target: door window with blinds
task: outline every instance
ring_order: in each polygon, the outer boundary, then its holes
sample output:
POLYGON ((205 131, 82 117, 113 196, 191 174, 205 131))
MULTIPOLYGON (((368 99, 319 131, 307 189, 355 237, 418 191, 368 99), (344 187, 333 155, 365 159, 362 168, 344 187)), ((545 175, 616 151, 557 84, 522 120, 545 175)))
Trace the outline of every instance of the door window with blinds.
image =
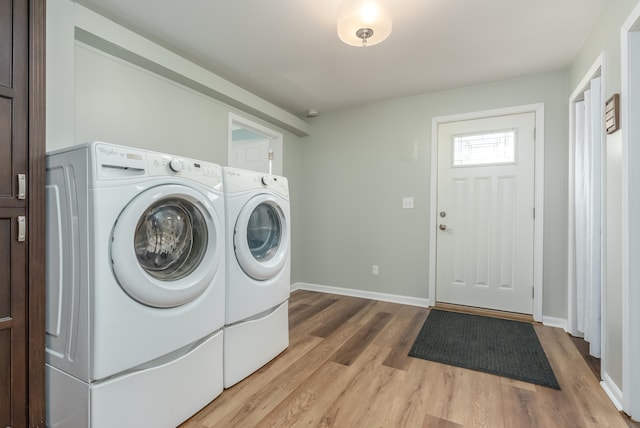
POLYGON ((463 135, 455 135, 452 139, 452 162, 454 167, 463 167, 474 166, 491 165, 516 164, 517 133, 516 129, 509 129, 507 130, 500 130, 483 133, 478 133, 463 135))

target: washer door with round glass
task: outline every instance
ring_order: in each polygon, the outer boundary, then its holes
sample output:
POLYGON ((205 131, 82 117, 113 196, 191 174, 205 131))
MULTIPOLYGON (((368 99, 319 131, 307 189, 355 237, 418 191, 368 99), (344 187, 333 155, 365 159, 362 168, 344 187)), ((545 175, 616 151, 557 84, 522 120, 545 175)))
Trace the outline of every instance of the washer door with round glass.
POLYGON ((148 189, 131 201, 120 215, 112 232, 111 255, 114 273, 121 287, 134 299, 149 306, 164 308, 179 306, 196 299, 210 286, 220 264, 222 250, 222 225, 209 200, 201 193, 189 187, 170 184, 148 189))
POLYGON ((285 265, 287 260, 289 243, 287 219, 281 206, 274 196, 263 194, 250 199, 241 210, 237 219, 234 234, 234 244, 236 257, 241 268, 247 275, 256 280, 262 281, 270 279, 279 273, 285 265))

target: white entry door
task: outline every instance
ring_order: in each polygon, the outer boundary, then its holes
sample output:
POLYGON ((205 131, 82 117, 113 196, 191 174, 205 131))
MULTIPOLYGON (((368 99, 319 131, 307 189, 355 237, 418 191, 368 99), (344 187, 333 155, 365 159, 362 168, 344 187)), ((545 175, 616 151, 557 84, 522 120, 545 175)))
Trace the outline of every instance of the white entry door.
POLYGON ((438 213, 436 283, 436 300, 441 302, 529 314, 533 313, 534 255, 534 193, 535 112, 438 124, 438 180, 437 207, 438 213))

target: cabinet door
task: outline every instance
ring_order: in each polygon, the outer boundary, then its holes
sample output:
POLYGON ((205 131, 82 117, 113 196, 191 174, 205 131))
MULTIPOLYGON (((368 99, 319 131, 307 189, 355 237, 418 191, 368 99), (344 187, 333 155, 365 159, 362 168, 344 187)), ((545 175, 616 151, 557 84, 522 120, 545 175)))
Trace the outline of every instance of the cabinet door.
POLYGON ((0 0, 0 427, 19 427, 27 425, 27 335, 26 320, 28 304, 27 287, 27 240, 18 241, 18 218, 26 218, 27 207, 25 198, 19 196, 18 173, 27 175, 28 127, 28 65, 29 57, 28 34, 28 0, 0 0))
POLYGON ((29 52, 28 39, 28 0, 0 0, 0 207, 26 207, 26 198, 18 199, 18 174, 27 174, 28 128, 28 56, 29 52))
POLYGON ((0 427, 18 427, 26 425, 27 396, 26 324, 25 320, 26 310, 26 242, 18 242, 17 237, 18 230, 17 219, 22 210, 13 208, 9 209, 0 208, 0 427))

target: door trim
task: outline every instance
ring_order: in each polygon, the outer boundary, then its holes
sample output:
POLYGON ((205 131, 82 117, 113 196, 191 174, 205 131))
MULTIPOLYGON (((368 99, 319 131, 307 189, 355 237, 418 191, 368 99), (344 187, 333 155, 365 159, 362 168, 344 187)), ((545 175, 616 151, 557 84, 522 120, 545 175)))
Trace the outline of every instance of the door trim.
POLYGON ((629 284, 636 284, 640 278, 640 272, 633 265, 632 261, 636 260, 640 254, 640 229, 634 221, 640 211, 640 202, 634 191, 640 183, 640 175, 637 170, 629 167, 638 161, 640 155, 630 142, 637 139, 640 129, 636 123, 640 115, 640 103, 631 100, 640 98, 640 93, 635 76, 639 67, 637 55, 633 56, 632 49, 640 49, 640 4, 638 4, 628 16, 621 28, 621 101, 622 173, 622 285, 622 409, 634 419, 640 418, 640 367, 634 363, 640 354, 640 334, 631 326, 637 326, 640 319, 640 315, 637 310, 640 305, 640 292, 629 284))
POLYGON ((45 420, 45 279, 46 275, 45 262, 45 194, 46 110, 46 74, 45 70, 46 56, 46 0, 29 0, 29 100, 28 159, 29 165, 27 210, 29 221, 27 234, 28 239, 28 330, 28 422, 30 427, 45 427, 45 420))
POLYGON ((535 158, 534 177, 535 193, 534 197, 535 203, 534 238, 534 284, 533 315, 534 321, 542 322, 543 280, 543 248, 544 214, 544 103, 538 103, 483 111, 436 117, 432 118, 431 159, 431 172, 429 230, 429 299, 432 304, 436 304, 436 258, 437 198, 438 172, 437 168, 438 156, 438 126, 442 123, 479 119, 495 116, 534 112, 536 132, 535 145, 535 158))

